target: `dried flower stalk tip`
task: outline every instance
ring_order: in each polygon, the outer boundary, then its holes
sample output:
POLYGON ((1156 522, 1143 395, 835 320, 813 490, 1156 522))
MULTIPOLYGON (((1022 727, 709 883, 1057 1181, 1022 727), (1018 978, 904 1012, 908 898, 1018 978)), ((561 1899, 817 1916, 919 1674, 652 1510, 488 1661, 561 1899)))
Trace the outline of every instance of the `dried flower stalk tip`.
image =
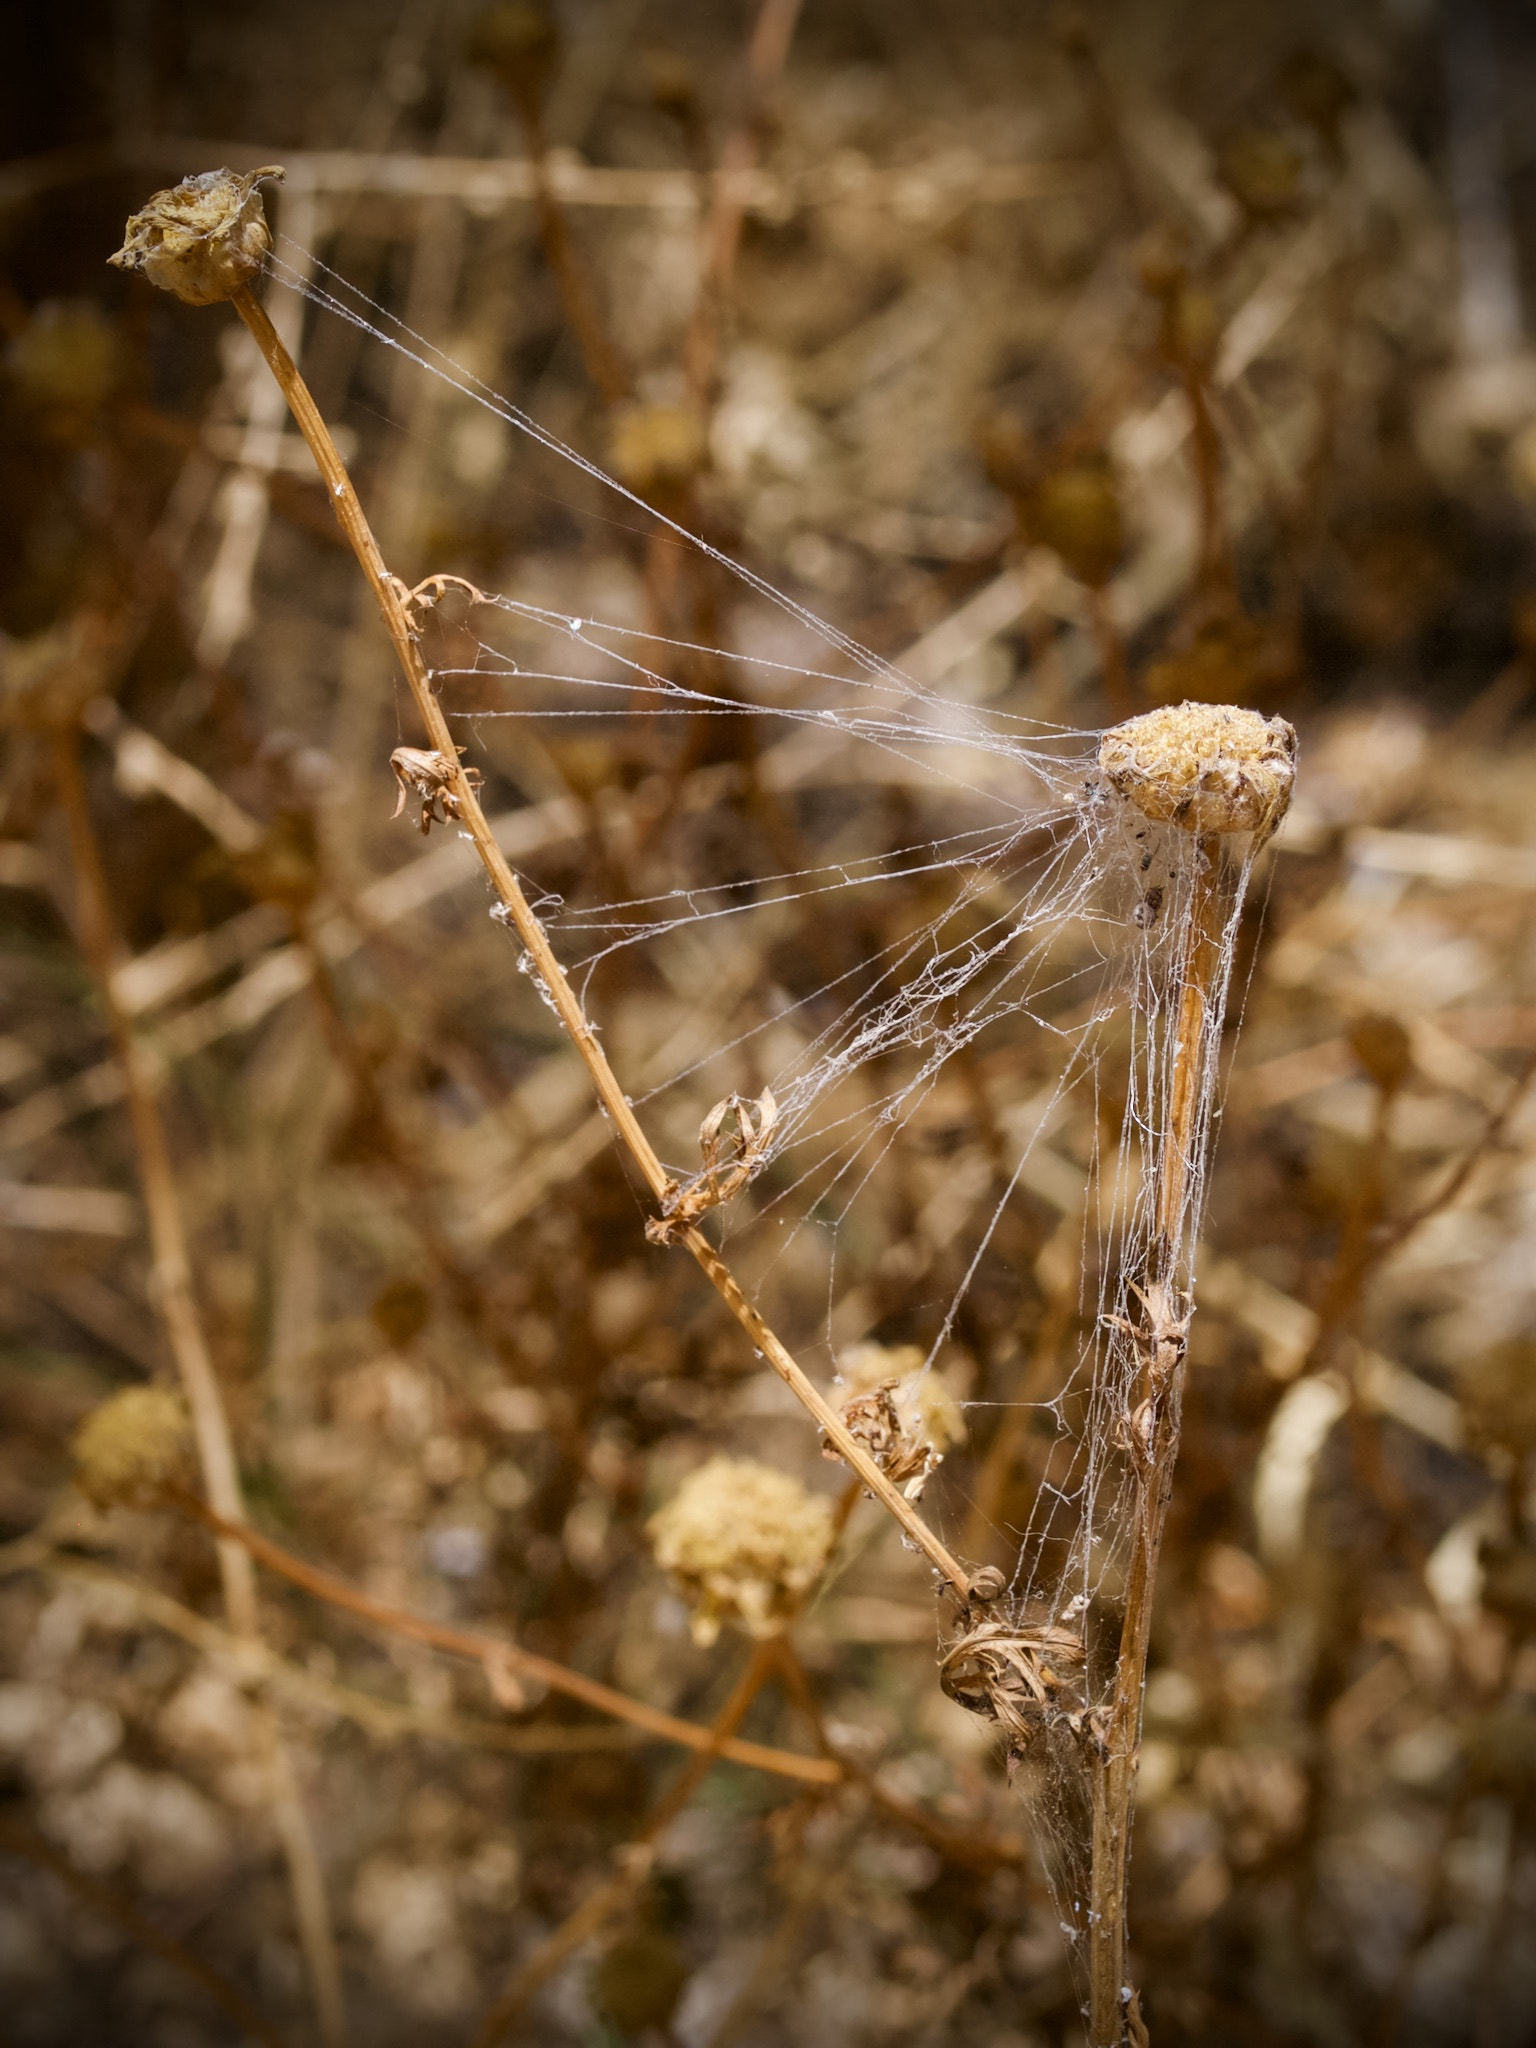
POLYGON ((190 176, 171 188, 156 193, 127 223, 124 246, 108 259, 114 266, 144 274, 150 282, 195 306, 226 301, 260 271, 272 241, 259 191, 262 182, 283 180, 283 168, 270 165, 241 175, 225 168, 190 176))
POLYGON ((1294 782, 1297 742, 1295 731, 1284 719, 1233 706, 1186 702, 1144 714, 1110 729, 1101 737, 1098 767, 1115 789, 1148 818, 1202 834, 1273 831, 1288 809, 1294 782))
POLYGON ((687 1477, 672 1500, 649 1521, 648 1530, 657 1562, 677 1579, 694 1608, 692 1633, 703 1646, 716 1639, 723 1621, 732 1620, 754 1637, 767 1637, 781 1629, 822 1571, 832 1540, 831 1508, 791 1476, 752 1461, 716 1456, 687 1477))
POLYGON ((99 1509, 121 1504, 140 1505, 153 1501, 170 1484, 190 1476, 192 1440, 188 1415, 181 1395, 163 1387, 135 1387, 117 1393, 92 1412, 77 1431, 73 1447, 78 1489, 99 1509))

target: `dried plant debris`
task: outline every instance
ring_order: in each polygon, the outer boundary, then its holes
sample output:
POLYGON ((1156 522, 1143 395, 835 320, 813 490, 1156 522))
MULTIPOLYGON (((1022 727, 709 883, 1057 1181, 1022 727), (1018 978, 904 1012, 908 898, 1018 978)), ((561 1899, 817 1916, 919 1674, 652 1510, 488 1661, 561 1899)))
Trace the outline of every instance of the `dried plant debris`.
POLYGON ((950 1449, 965 1440, 966 1430, 962 1412, 941 1371, 929 1367, 922 1351, 912 1346, 886 1347, 868 1340, 839 1353, 839 1376, 849 1391, 840 1409, 851 1432, 869 1451, 877 1464, 911 1500, 919 1500, 930 1476, 950 1449))
POLYGON ((270 165, 241 175, 226 168, 194 175, 156 194, 128 221, 123 246, 108 259, 116 266, 143 274, 151 283, 190 304, 204 306, 225 301, 260 274, 272 246, 260 191, 261 184, 283 180, 283 168, 270 165))

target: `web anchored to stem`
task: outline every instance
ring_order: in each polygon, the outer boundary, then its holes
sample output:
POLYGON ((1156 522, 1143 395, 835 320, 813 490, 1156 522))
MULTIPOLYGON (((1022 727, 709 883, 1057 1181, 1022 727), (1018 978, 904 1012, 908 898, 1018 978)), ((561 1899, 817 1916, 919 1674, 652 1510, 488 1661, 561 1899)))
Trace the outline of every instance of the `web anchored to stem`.
MULTIPOLYGON (((381 611, 429 744, 398 749, 394 772, 421 829, 451 823, 472 841, 532 981, 570 1040, 655 1206, 647 1235, 688 1249, 764 1358, 959 1601, 940 1676, 953 1698, 1000 1723, 1079 1964, 1095 2048, 1121 2042, 1127 2029, 1125 1886, 1153 1588, 1177 1449, 1185 1346, 1236 935, 1254 865, 1290 800, 1295 737, 1283 722, 1235 709, 1189 704, 1087 735, 944 701, 656 514, 677 544, 698 547, 792 637, 678 641, 636 621, 605 623, 438 575, 410 590, 388 570, 328 430, 250 285, 268 252, 254 181, 214 172, 157 198, 132 224, 121 260, 198 304, 230 298, 283 391, 381 611), (915 1437, 923 1387, 935 1378, 1011 1197, 1024 1185, 1079 1219, 1081 1339, 1058 1386, 1036 1390, 1035 1485, 1010 1573, 969 1568, 914 1503, 933 1463, 915 1437), (931 1139, 967 1087, 981 1106, 994 1154, 989 1176, 943 1221, 929 1218, 930 1240, 981 1216, 972 1253, 924 1313, 923 1344, 839 1409, 810 1380, 709 1235, 725 1210, 780 1231, 768 1268, 815 1232, 834 1244, 900 1137, 931 1139), (629 747, 641 786, 626 822, 645 894, 532 900, 496 843, 456 735, 514 716, 528 733, 592 733, 629 747), (702 1029, 660 1048, 631 1098, 589 1020, 607 975, 627 957, 684 980, 702 948, 711 998, 702 1029), (817 899, 876 887, 904 892, 912 914, 853 961, 818 951, 817 899), (732 990, 732 934, 748 918, 792 946, 781 987, 732 990), (710 838, 724 798, 753 819, 757 861, 710 838), (871 785, 892 792, 896 815, 864 838, 843 829, 871 785), (1012 1098, 996 1097, 986 1064, 994 1048, 1010 1074, 1012 1098), (1017 1075, 1034 1067, 1045 1085, 1020 1105, 1017 1075), (717 722, 734 737, 724 751, 698 742, 717 722), (636 1105, 682 1163, 668 1167, 636 1105)), ((338 281, 319 300, 565 456, 544 431, 402 329, 338 281)))

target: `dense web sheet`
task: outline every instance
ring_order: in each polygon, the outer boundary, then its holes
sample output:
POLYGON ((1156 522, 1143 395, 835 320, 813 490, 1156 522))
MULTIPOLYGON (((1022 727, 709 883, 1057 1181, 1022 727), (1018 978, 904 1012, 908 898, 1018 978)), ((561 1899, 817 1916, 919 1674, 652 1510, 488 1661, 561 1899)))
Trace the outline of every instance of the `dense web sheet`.
POLYGON ((486 592, 440 578, 416 604, 434 680, 466 744, 494 747, 504 722, 587 797, 588 841, 574 892, 554 873, 528 877, 540 916, 599 1030, 607 991, 656 989, 691 1006, 686 1042, 608 1048, 674 1175, 679 1203, 748 1248, 757 1285, 811 1236, 825 1251, 829 1333, 850 1262, 872 1264, 861 1217, 886 1215, 903 1148, 928 1150, 968 1115, 995 1154, 975 1198, 960 1202, 956 1249, 911 1327, 928 1372, 937 1370, 1004 1216, 1047 1154, 1079 1252, 1075 1303, 1047 1383, 1028 1388, 1035 1491, 1022 1524, 1006 1604, 1010 1751, 1070 1932, 1085 1936, 1092 1745, 1102 1739, 1146 1447, 1149 1355, 1160 1337, 1181 1347, 1191 1300, 1223 1026, 1240 918, 1264 831, 1214 835, 1147 818, 1098 769, 1098 737, 925 689, 758 576, 651 509, 319 265, 303 276, 279 261, 277 273, 624 497, 734 588, 712 641, 670 638, 633 605, 625 617, 578 617, 522 589, 486 592), (1201 1001, 1188 996, 1196 953, 1203 959, 1201 1001))

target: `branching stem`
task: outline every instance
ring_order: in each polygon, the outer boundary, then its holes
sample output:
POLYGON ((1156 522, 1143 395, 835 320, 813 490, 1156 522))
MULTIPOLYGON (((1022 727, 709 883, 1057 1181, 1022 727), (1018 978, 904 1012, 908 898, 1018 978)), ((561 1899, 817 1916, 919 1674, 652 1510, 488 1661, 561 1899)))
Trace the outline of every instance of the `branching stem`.
MULTIPOLYGON (((670 1180, 625 1095, 541 926, 495 838, 457 754, 453 738, 416 639, 405 587, 389 572, 348 473, 306 384, 260 303, 244 285, 230 300, 260 348, 319 467, 339 523, 370 583, 432 746, 450 767, 457 812, 563 1026, 587 1068, 601 1103, 658 1204, 670 1180)), ((864 1449, 746 1297, 727 1265, 700 1230, 692 1226, 677 1233, 755 1345, 814 1417, 829 1443, 961 1596, 969 1590, 969 1575, 864 1449)))

